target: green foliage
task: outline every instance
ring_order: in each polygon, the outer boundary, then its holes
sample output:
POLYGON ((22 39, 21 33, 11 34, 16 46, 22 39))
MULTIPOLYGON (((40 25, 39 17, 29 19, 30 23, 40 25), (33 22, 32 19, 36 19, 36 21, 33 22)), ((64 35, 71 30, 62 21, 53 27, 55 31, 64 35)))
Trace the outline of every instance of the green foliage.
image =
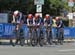
MULTIPOLYGON (((12 11, 17 9, 27 14, 30 13, 35 13, 36 11, 36 6, 34 4, 34 0, 0 0, 0 6, 1 10, 12 10, 12 11)), ((48 14, 55 15, 60 15, 61 11, 59 10, 62 10, 64 8, 68 10, 69 10, 68 3, 67 2, 63 2, 67 0, 61 1, 63 0, 44 0, 45 2, 43 6, 43 14, 50 13, 48 14)))

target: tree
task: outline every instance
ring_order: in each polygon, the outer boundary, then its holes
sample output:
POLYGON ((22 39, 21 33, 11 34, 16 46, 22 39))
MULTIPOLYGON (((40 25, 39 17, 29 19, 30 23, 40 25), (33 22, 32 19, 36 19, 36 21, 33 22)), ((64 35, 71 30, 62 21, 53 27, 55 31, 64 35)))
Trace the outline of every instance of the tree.
POLYGON ((61 0, 45 0, 45 3, 43 7, 43 13, 48 13, 52 15, 60 15, 61 11, 63 8, 68 9, 68 5, 67 2, 65 2, 61 0))
MULTIPOLYGON (((35 13, 36 11, 36 6, 34 4, 34 0, 0 0, 0 10, 12 10, 13 11, 17 9, 25 13, 26 14, 31 13, 35 13)), ((61 10, 60 12, 60 10, 64 9, 62 8, 68 9, 69 7, 68 8, 68 3, 67 2, 63 2, 66 0, 62 1, 64 0, 44 0, 45 2, 45 4, 43 6, 43 14, 50 13, 48 14, 55 15, 60 15, 61 10)))

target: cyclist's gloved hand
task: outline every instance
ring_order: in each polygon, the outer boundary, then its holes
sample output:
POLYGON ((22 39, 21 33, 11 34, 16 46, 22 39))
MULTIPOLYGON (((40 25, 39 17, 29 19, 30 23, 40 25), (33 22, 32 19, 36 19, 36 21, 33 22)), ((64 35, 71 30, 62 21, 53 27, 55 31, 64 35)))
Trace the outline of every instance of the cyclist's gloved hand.
POLYGON ((29 24, 26 25, 29 26, 29 24))
POLYGON ((36 24, 33 24, 34 27, 36 24))
POLYGON ((47 25, 50 26, 50 24, 47 25))
POLYGON ((40 25, 40 23, 36 24, 39 25, 40 25))
POLYGON ((57 26, 60 28, 61 26, 62 25, 57 26))

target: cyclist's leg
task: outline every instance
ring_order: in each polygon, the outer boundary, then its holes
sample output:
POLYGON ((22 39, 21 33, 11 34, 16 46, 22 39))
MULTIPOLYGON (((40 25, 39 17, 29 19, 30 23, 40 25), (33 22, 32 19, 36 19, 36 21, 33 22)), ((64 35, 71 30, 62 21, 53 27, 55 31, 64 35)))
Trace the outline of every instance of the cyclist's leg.
POLYGON ((25 41, 24 35, 24 31, 22 27, 21 26, 20 33, 20 45, 23 46, 25 41))
POLYGON ((47 41, 46 34, 46 28, 43 28, 43 34, 44 40, 44 44, 46 44, 46 39, 47 41))
POLYGON ((58 42, 58 38, 59 40, 58 35, 59 35, 58 28, 56 28, 56 39, 55 43, 57 46, 58 42))
POLYGON ((43 41, 44 37, 43 34, 43 30, 41 28, 39 34, 40 32, 39 41, 40 46, 43 46, 43 41))
POLYGON ((60 43, 62 46, 63 42, 63 28, 61 28, 60 31, 60 43))

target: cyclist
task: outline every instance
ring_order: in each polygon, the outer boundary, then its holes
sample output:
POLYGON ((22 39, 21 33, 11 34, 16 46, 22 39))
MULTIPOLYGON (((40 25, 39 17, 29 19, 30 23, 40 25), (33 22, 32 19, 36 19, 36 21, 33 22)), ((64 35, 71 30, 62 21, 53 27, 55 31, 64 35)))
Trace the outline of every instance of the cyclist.
POLYGON ((52 44, 52 19, 49 14, 46 14, 44 20, 44 26, 46 26, 46 29, 47 41, 49 44, 52 44))
POLYGON ((64 30, 63 29, 64 25, 62 19, 60 17, 56 17, 56 26, 57 24, 56 30, 57 28, 57 33, 56 38, 57 38, 59 43, 62 44, 63 44, 64 36, 63 37, 64 30))
POLYGON ((19 43, 17 42, 20 41, 20 45, 23 46, 24 44, 24 32, 22 27, 23 25, 22 24, 24 23, 23 19, 23 15, 20 11, 16 10, 15 12, 14 10, 12 23, 15 23, 16 25, 15 34, 16 32, 16 40, 15 44, 19 43))

